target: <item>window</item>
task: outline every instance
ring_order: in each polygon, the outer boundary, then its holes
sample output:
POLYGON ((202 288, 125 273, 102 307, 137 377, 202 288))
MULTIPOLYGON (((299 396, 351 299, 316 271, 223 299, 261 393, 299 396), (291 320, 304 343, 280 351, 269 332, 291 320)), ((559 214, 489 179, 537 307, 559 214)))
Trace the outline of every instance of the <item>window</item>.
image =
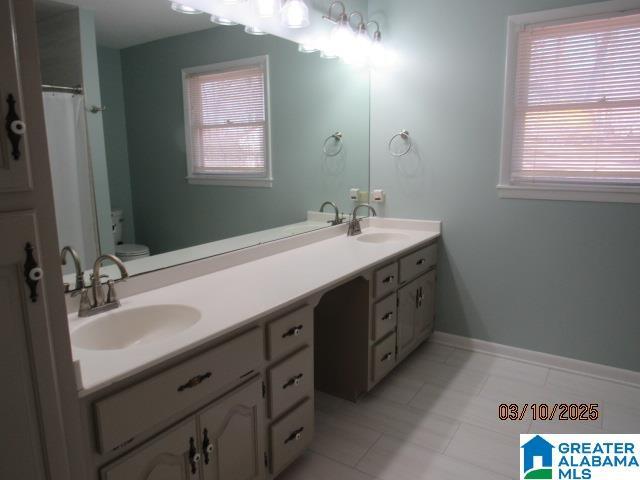
POLYGON ((510 18, 510 45, 503 139, 503 152, 499 190, 502 197, 606 201, 640 202, 640 11, 608 13, 602 10, 628 5, 628 1, 597 4, 585 6, 510 18), (574 19, 557 18, 555 14, 561 17, 572 14, 574 19))
POLYGON ((264 56, 182 70, 185 110, 185 123, 187 150, 188 182, 198 184, 268 187, 272 185, 270 158, 268 114, 268 58, 264 56))

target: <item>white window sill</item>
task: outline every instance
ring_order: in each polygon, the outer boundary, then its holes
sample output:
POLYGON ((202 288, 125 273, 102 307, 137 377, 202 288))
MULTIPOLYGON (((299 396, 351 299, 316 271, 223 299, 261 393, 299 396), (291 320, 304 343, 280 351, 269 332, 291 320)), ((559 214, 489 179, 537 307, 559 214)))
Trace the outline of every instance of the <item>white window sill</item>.
POLYGON ((498 192, 500 198, 522 199, 535 199, 565 201, 599 202, 618 203, 640 203, 640 187, 620 187, 610 186, 604 187, 572 185, 533 185, 529 186, 517 185, 505 185, 501 184, 497 186, 498 192))
POLYGON ((223 177, 200 175, 202 176, 190 176, 186 177, 187 183, 195 185, 223 186, 240 187, 271 188, 273 185, 273 178, 243 178, 223 177))

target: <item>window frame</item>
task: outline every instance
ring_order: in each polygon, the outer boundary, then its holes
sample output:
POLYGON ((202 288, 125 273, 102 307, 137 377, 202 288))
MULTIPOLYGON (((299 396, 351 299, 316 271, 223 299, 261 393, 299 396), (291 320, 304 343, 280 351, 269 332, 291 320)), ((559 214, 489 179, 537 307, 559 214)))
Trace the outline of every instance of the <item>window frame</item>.
POLYGON ((187 68, 182 69, 182 81, 187 170, 188 174, 185 178, 189 184, 200 185, 269 188, 273 186, 273 176, 271 146, 270 88, 269 55, 258 56, 187 68), (259 176, 251 174, 204 174, 195 172, 192 154, 192 137, 191 106, 188 91, 188 77, 194 74, 205 73, 216 73, 240 67, 256 66, 261 65, 264 69, 265 127, 265 174, 259 176))
POLYGON ((595 19, 640 12, 640 0, 611 0, 602 2, 512 16, 508 17, 507 36, 507 47, 500 167, 497 189, 499 198, 578 201, 628 203, 640 203, 640 186, 625 186, 552 182, 520 183, 513 183, 511 179, 511 166, 515 112, 516 77, 518 60, 518 37, 521 30, 530 25, 549 25, 595 19))

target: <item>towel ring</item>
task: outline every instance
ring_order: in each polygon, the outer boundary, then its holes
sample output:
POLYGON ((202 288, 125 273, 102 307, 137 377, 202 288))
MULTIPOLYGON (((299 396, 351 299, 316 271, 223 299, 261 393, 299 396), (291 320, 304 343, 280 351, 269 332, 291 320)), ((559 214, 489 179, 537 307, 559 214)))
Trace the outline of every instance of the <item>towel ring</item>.
POLYGON ((337 132, 326 138, 323 145, 323 150, 324 154, 330 157, 334 157, 340 154, 343 149, 343 144, 342 139, 343 135, 341 132, 337 132), (328 149, 329 143, 332 139, 339 147, 336 152, 330 152, 328 149))
POLYGON ((410 138, 410 135, 408 131, 404 129, 392 137, 389 141, 388 145, 388 149, 390 154, 395 157, 401 157, 406 155, 409 153, 413 146, 412 142, 410 138), (398 138, 401 138, 408 143, 407 148, 403 151, 399 153, 394 153, 391 147, 393 142, 398 138))

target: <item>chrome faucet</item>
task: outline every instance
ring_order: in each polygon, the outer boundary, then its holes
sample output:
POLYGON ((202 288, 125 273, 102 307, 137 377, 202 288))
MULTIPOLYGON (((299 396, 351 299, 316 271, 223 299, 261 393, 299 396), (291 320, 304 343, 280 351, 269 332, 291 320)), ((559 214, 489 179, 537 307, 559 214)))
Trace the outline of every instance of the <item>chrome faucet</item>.
MULTIPOLYGON (((65 246, 61 251, 60 257, 62 266, 66 266, 67 264, 66 258, 69 254, 72 258, 74 263, 75 275, 75 285, 74 290, 80 290, 85 287, 84 282, 84 273, 81 266, 81 262, 78 254, 76 250, 70 246, 65 246)), ((66 293, 70 290, 70 285, 66 283, 64 285, 66 293)))
POLYGON ((89 294, 86 288, 81 289, 81 296, 78 316, 83 317, 90 316, 95 314, 114 309, 119 307, 120 303, 117 297, 115 286, 116 281, 110 279, 107 283, 108 289, 106 300, 104 297, 103 287, 101 283, 102 276, 100 270, 102 263, 106 260, 112 261, 118 268, 121 276, 118 282, 126 280, 129 276, 126 268, 123 262, 117 257, 113 255, 105 254, 98 257, 94 263, 91 286, 93 301, 89 298, 89 294))
POLYGON ((335 216, 334 220, 326 222, 329 223, 333 226, 339 225, 343 223, 343 219, 340 216, 339 210, 337 206, 334 202, 329 201, 325 201, 320 208, 320 212, 323 213, 326 206, 332 206, 335 211, 335 216))
POLYGON ((358 235, 362 233, 360 221, 357 217, 357 211, 361 208, 366 208, 370 210, 374 217, 377 216, 377 212, 371 205, 367 204, 360 204, 355 207, 352 213, 352 217, 350 223, 349 221, 349 226, 347 234, 349 236, 353 236, 358 235))

